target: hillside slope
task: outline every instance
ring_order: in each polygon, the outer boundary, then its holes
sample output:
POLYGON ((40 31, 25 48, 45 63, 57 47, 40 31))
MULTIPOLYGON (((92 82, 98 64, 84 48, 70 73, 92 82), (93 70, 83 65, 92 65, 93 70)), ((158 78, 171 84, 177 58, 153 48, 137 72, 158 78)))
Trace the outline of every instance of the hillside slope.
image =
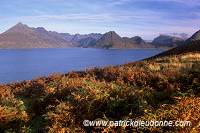
POLYGON ((189 38, 188 38, 186 42, 190 42, 200 40, 200 30, 196 32, 189 38))
POLYGON ((193 41, 188 43, 174 48, 167 51, 161 53, 152 57, 149 58, 155 58, 163 56, 177 55, 179 54, 191 52, 199 52, 200 50, 200 40, 196 41, 193 41))
POLYGON ((21 48, 19 49, 28 48, 53 48, 66 47, 70 47, 70 43, 62 41, 58 40, 60 39, 53 38, 47 35, 43 34, 42 34, 31 28, 26 25, 22 24, 23 23, 18 23, 18 24, 14 26, 5 32, 1 34, 0 35, 0 48, 3 49, 16 49, 21 48))

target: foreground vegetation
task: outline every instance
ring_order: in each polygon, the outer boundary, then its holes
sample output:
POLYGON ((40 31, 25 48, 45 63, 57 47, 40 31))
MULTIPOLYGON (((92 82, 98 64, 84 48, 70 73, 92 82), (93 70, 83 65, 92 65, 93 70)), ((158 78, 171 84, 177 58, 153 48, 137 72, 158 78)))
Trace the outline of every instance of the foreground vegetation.
POLYGON ((160 132, 200 132, 200 84, 200 53, 192 53, 162 57, 130 63, 120 66, 112 66, 104 68, 99 67, 77 72, 72 71, 67 74, 54 74, 50 76, 35 79, 30 81, 26 81, 18 83, 12 83, 5 85, 0 85, 0 132, 13 133, 34 133, 45 132, 54 133, 87 132, 160 132), (118 127, 87 127, 83 126, 84 119, 91 120, 142 120, 149 121, 153 120, 191 121, 191 126, 179 126, 169 127, 165 126, 147 127, 128 127, 124 126, 118 127))

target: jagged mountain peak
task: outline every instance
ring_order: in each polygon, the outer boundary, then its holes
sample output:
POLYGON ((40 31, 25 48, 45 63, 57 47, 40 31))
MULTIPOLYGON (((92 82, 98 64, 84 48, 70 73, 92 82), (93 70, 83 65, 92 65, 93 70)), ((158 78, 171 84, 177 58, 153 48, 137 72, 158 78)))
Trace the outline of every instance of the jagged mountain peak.
POLYGON ((31 28, 38 32, 42 34, 48 35, 49 33, 45 28, 41 27, 36 27, 38 28, 31 28))
POLYGON ((119 35, 114 31, 108 31, 110 32, 106 32, 105 35, 109 35, 107 34, 114 35, 119 35))
POLYGON ((16 26, 23 26, 25 25, 21 22, 20 22, 15 25, 16 26))
POLYGON ((114 31, 110 31, 106 33, 105 33, 103 37, 103 38, 112 39, 110 40, 114 39, 117 39, 118 40, 122 38, 114 31))
POLYGON ((20 22, 18 23, 11 28, 9 29, 18 28, 26 28, 24 27, 29 28, 27 25, 20 22))
POLYGON ((5 32, 5 34, 19 33, 30 32, 32 31, 32 29, 26 25, 21 23, 20 21, 19 23, 18 23, 5 32))

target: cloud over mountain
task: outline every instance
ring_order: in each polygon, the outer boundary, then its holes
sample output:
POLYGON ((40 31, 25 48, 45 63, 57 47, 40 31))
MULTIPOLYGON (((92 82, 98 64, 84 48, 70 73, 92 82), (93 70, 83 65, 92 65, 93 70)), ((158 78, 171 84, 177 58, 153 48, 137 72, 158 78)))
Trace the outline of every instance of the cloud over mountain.
POLYGON ((173 37, 177 37, 181 38, 186 39, 188 38, 188 34, 186 33, 161 33, 158 35, 163 36, 168 36, 173 37))

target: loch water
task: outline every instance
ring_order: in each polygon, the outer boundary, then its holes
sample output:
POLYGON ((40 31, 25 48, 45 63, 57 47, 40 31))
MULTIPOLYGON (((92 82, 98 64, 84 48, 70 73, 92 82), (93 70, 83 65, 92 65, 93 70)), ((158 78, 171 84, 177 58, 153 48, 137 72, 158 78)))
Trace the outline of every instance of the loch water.
POLYGON ((121 65, 128 62, 132 62, 147 58, 151 56, 155 55, 166 50, 161 49, 104 49, 82 48, 45 48, 41 49, 0 49, 0 83, 8 83, 18 81, 30 80, 39 76, 46 76, 50 75, 54 73, 66 73, 73 70, 84 70, 90 67, 100 66, 117 65, 121 65))

